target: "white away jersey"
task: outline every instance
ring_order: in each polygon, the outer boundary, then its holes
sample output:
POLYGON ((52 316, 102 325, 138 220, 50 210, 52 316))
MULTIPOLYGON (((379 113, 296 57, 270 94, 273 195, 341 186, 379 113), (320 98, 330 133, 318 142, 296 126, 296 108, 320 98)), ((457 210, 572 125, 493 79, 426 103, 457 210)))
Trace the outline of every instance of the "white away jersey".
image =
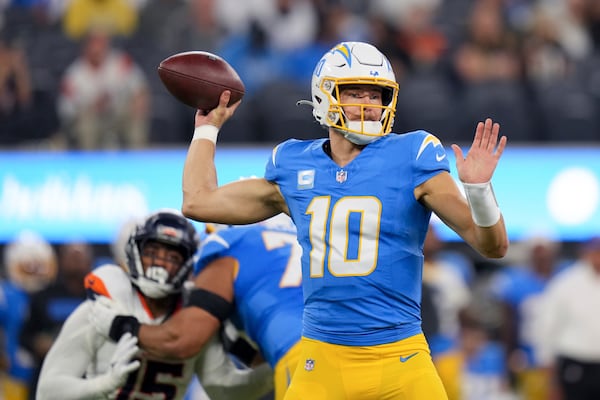
MULTIPOLYGON (((88 300, 77 308, 64 324, 59 336, 45 359, 38 390, 38 398, 56 399, 81 398, 70 394, 78 391, 78 385, 92 384, 94 377, 107 371, 116 344, 102 337, 89 321, 89 314, 93 300, 88 300), (54 393, 42 393, 43 389, 54 393)), ((250 370, 238 370, 224 353, 220 344, 207 345, 200 354, 186 360, 170 360, 153 357, 141 349, 135 357, 141 361, 141 366, 130 374, 125 383, 111 398, 122 400, 127 399, 183 399, 189 384, 195 372, 209 393, 211 385, 227 385, 232 386, 259 380, 250 370)), ((160 324, 164 318, 153 318, 145 303, 143 296, 133 287, 125 271, 115 265, 104 265, 96 269, 86 277, 85 287, 97 294, 109 297, 123 305, 123 313, 134 315, 142 324, 160 324)), ((211 393, 211 399, 221 398, 218 389, 215 394, 211 393)), ((269 378, 270 374, 261 373, 261 377, 269 378)), ((268 379, 261 379, 268 384, 268 379)), ((266 387, 262 392, 270 389, 266 387)))

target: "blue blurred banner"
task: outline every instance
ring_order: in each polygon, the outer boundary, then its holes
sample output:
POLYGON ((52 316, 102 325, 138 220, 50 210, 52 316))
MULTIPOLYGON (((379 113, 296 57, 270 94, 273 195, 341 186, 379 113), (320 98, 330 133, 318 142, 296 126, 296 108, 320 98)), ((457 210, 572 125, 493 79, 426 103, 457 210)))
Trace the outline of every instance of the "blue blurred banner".
MULTIPOLYGON (((149 211, 167 207, 179 209, 181 205, 181 178, 186 149, 122 152, 0 152, 0 243, 9 240, 18 232, 25 229, 35 230, 52 242, 81 238, 97 243, 112 242, 122 223, 133 217, 144 215, 149 211)), ((518 240, 529 234, 544 232, 565 240, 581 240, 600 233, 600 148, 509 147, 501 160, 493 180, 494 188, 508 227, 511 240, 518 240)), ((221 148, 217 150, 216 164, 220 184, 251 176, 262 176, 272 148, 221 148)), ((457 236, 447 228, 441 228, 441 235, 448 240, 458 240, 457 236)), ((456 177, 454 162, 451 158, 452 174, 456 177)))

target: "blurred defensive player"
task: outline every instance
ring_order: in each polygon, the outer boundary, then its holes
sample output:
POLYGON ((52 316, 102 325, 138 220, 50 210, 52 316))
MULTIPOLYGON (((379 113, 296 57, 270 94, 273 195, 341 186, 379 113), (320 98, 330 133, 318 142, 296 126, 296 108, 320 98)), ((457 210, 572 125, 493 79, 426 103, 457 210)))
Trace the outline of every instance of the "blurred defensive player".
MULTIPOLYGON (((201 349, 208 338, 219 329, 220 322, 227 318, 254 343, 275 372, 275 400, 282 400, 299 358, 299 343, 301 335, 303 298, 302 294, 300 261, 301 249, 297 242, 295 228, 287 216, 280 215, 262 223, 247 226, 224 227, 206 237, 202 245, 196 270, 195 287, 190 296, 188 306, 161 325, 152 326, 143 324, 139 329, 139 338, 142 347, 150 353, 164 357, 189 357, 201 349)), ((96 302, 92 320, 102 332, 112 332, 114 341, 125 331, 138 332, 139 321, 132 317, 115 317, 116 313, 111 303, 96 302)), ((215 228, 215 224, 208 224, 209 229, 215 228)))
POLYGON ((183 303, 183 286, 191 271, 198 244, 198 236, 192 224, 177 211, 161 210, 150 215, 132 231, 126 246, 127 270, 115 265, 103 265, 86 276, 85 283, 92 299, 86 301, 70 316, 44 362, 37 390, 37 399, 84 399, 113 395, 118 399, 143 398, 182 399, 195 372, 211 399, 239 398, 244 399, 258 398, 272 390, 271 369, 265 364, 254 369, 240 369, 226 356, 221 344, 213 341, 197 352, 182 360, 154 356, 144 351, 138 351, 137 338, 129 333, 118 337, 116 345, 100 335, 89 321, 89 315, 96 297, 109 298, 125 313, 135 315, 139 320, 149 324, 159 324, 178 313, 183 303))

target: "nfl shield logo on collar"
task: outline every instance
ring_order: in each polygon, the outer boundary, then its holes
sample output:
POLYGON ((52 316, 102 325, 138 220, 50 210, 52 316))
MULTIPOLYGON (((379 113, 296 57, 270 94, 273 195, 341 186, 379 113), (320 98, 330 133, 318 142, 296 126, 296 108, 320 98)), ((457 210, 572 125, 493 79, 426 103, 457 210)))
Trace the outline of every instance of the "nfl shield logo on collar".
POLYGON ((342 183, 346 181, 347 179, 347 171, 343 170, 339 170, 337 171, 336 172, 336 180, 338 183, 342 183))
POLYGON ((305 365, 304 369, 307 371, 311 371, 314 369, 315 361, 312 359, 308 359, 305 361, 305 365))

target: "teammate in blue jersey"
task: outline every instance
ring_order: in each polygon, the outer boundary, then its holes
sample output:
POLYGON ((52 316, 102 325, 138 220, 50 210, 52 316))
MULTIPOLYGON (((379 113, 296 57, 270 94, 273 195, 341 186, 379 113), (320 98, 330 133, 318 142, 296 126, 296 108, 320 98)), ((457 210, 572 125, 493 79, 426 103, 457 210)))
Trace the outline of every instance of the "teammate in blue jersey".
MULTIPOLYGON (((244 332, 258 347, 262 355, 274 370, 275 399, 282 400, 299 358, 299 342, 301 337, 303 300, 300 256, 302 251, 296 239, 296 229, 286 216, 282 215, 264 223, 221 230, 210 236, 203 242, 197 267, 198 277, 197 282, 203 280, 202 286, 214 290, 214 282, 224 282, 232 292, 223 296, 235 303, 235 309, 231 317, 238 329, 244 332), (223 276, 223 269, 229 270, 227 275, 234 278, 227 280, 223 276), (210 279, 210 269, 217 270, 211 273, 215 279, 210 279), (206 270, 204 279, 201 272, 206 270)), ((188 325, 189 319, 184 316, 180 319, 188 325)))
POLYGON ((0 375, 0 399, 23 400, 28 398, 35 364, 32 354, 24 348, 20 340, 20 336, 26 319, 30 311, 31 296, 48 286, 55 280, 58 269, 57 259, 55 251, 51 244, 34 231, 23 231, 4 247, 4 269, 7 278, 0 281, 0 330, 4 335, 3 348, 0 352, 5 354, 8 367, 5 374, 0 375))
POLYGON ((428 346, 422 333, 419 307, 423 258, 422 248, 432 211, 484 257, 504 257, 508 247, 506 229, 490 183, 494 171, 506 145, 506 136, 499 137, 499 125, 490 119, 478 124, 472 146, 465 157, 459 146, 453 145, 458 175, 465 189, 466 199, 450 174, 446 152, 438 137, 423 131, 391 134, 398 88, 390 63, 376 47, 363 42, 343 42, 328 51, 316 65, 311 84, 313 115, 328 131, 328 138, 306 141, 288 140, 274 148, 263 178, 248 179, 219 186, 214 162, 215 146, 219 128, 233 115, 239 103, 227 107, 231 92, 223 91, 217 109, 196 111, 194 135, 184 164, 182 212, 191 219, 226 224, 248 224, 263 220, 283 212, 291 216, 298 230, 297 236, 302 248, 302 275, 304 298, 303 329, 300 361, 284 399, 445 399, 446 395, 431 359, 428 346))
MULTIPOLYGON (((191 293, 187 306, 159 326, 141 325, 138 334, 141 346, 155 355, 166 357, 187 358, 201 351, 208 337, 218 330, 220 321, 229 318, 258 348, 261 354, 274 370, 275 400, 282 400, 298 361, 302 324, 303 297, 301 284, 300 247, 296 239, 296 229, 287 216, 283 214, 263 222, 247 226, 223 228, 209 235, 203 240, 195 270, 195 290, 191 293)), ((98 303, 95 307, 94 314, 104 321, 101 331, 120 332, 114 336, 120 336, 126 327, 122 324, 113 322, 115 316, 106 303, 98 303)), ((129 317, 129 323, 140 324, 129 317)))

